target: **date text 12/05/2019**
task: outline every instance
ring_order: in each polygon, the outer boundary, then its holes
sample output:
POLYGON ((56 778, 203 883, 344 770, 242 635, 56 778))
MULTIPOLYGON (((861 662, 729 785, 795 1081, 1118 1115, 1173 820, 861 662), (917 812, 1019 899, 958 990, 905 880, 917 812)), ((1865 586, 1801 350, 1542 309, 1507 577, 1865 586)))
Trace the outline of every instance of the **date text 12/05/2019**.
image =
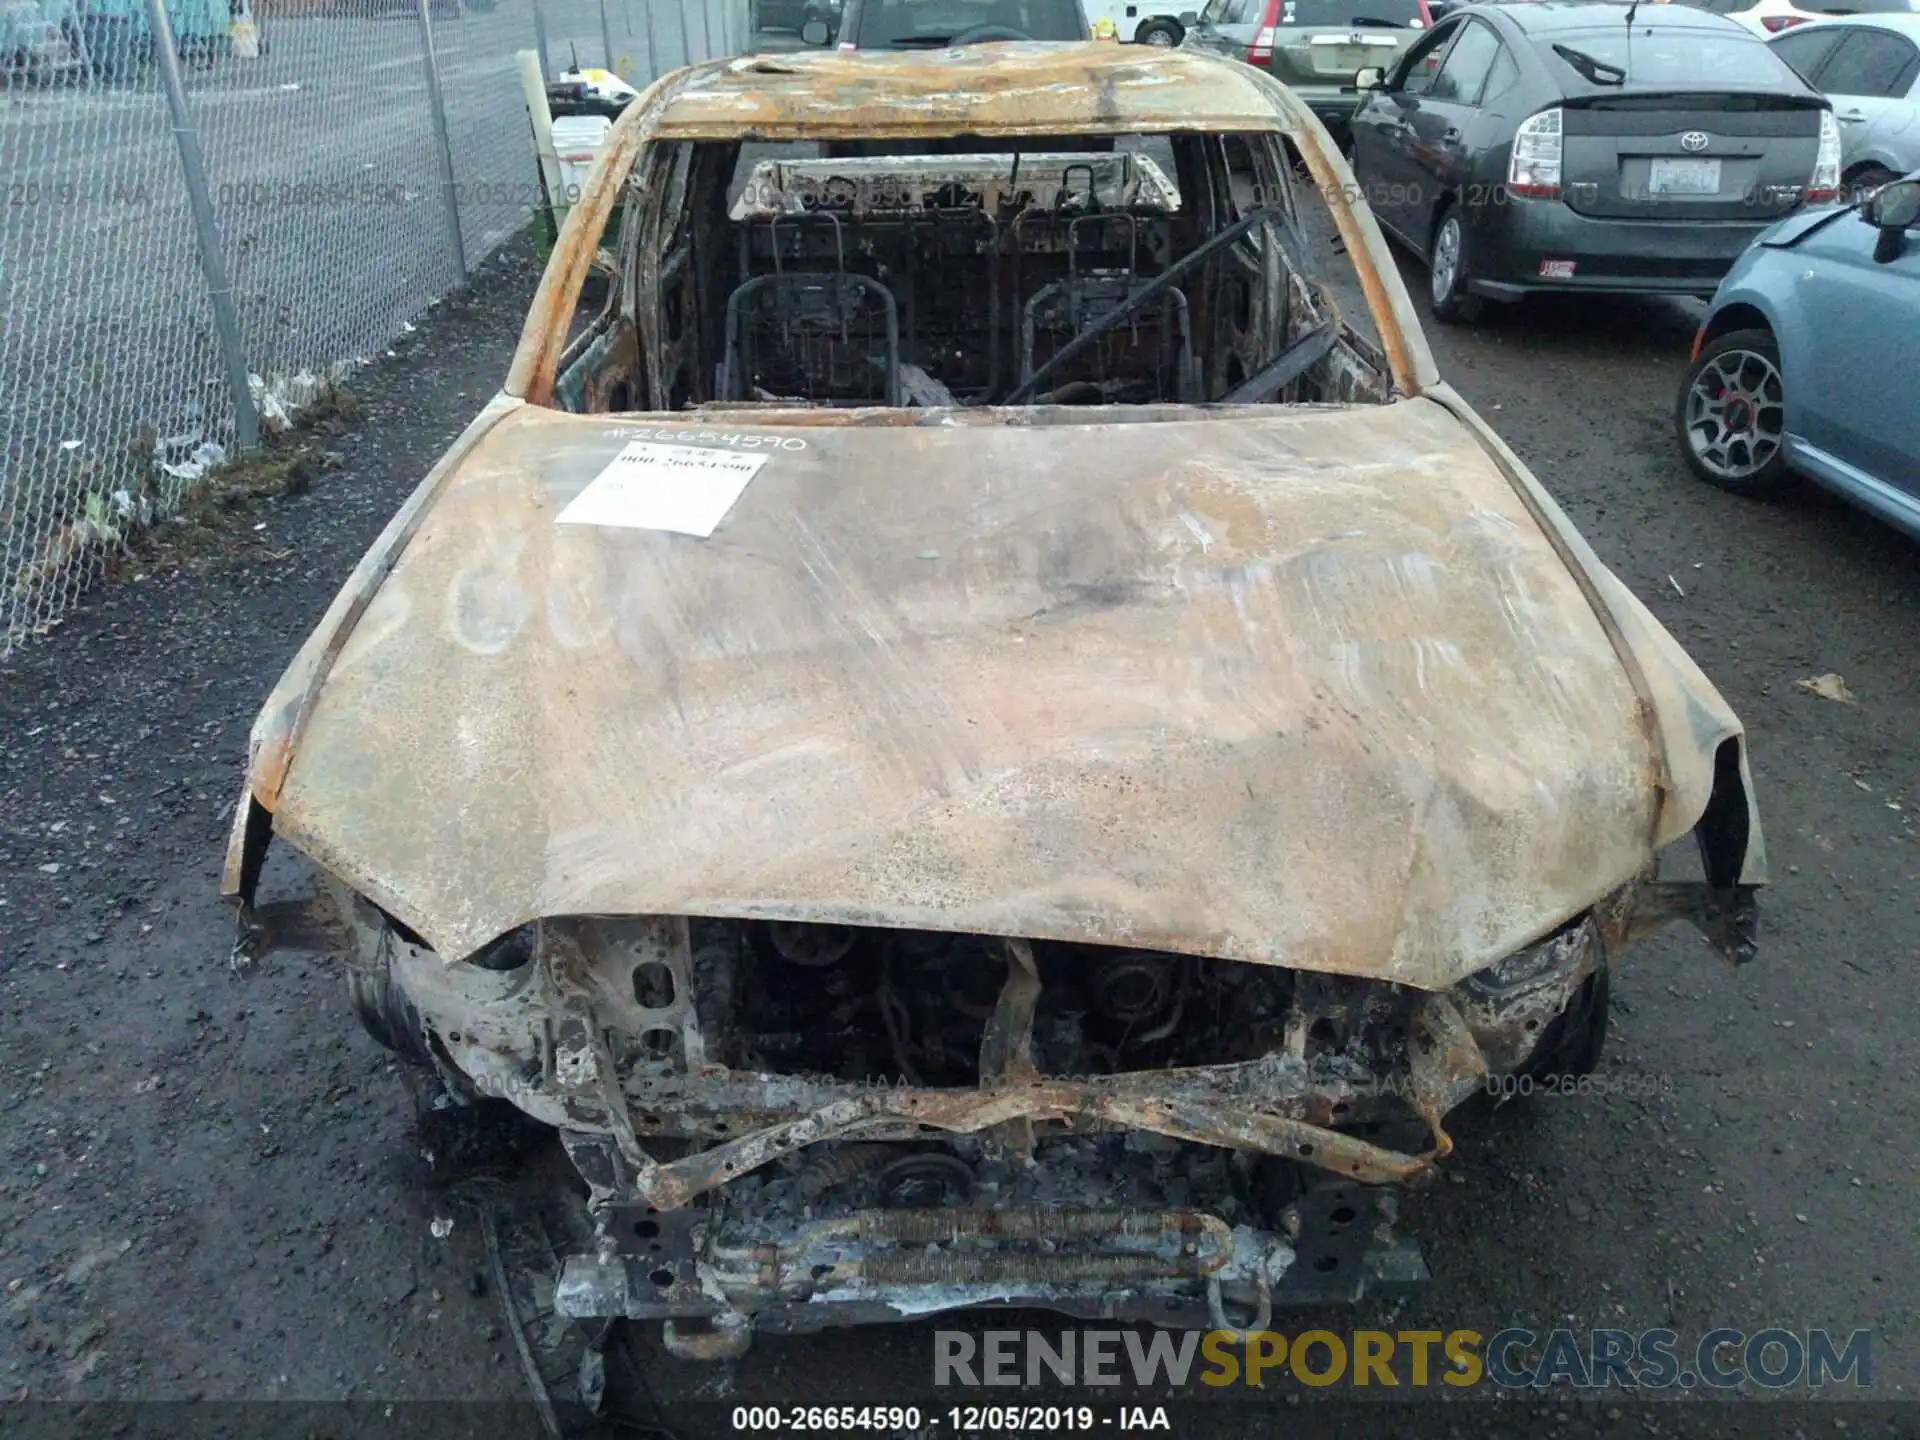
POLYGON ((731 1414, 731 1427, 735 1432, 814 1433, 873 1431, 888 1433, 943 1428, 964 1432, 1091 1433, 1100 1430, 1166 1432, 1172 1428, 1165 1406, 1129 1405, 1111 1407, 1044 1405, 975 1405, 957 1405, 928 1416, 917 1406, 735 1406, 731 1414))

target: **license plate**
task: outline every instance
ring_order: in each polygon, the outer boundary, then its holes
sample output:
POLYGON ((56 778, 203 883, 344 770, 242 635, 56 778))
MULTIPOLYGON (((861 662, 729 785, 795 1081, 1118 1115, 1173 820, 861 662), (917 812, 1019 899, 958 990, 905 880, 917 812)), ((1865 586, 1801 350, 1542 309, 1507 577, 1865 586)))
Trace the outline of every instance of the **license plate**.
POLYGON ((1655 158, 1650 161, 1649 190, 1654 196, 1711 195, 1719 193, 1721 178, 1721 161, 1717 159, 1685 159, 1655 158))
POLYGON ((1365 47, 1317 47, 1313 53, 1314 69, 1316 74, 1342 76, 1350 83, 1360 69, 1374 63, 1373 56, 1365 47))

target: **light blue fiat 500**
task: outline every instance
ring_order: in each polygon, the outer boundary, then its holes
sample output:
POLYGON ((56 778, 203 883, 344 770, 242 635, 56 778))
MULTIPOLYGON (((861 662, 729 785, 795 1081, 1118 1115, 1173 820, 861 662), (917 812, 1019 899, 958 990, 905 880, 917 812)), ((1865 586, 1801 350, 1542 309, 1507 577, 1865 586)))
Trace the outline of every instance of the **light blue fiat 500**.
POLYGON ((1775 493, 1804 475, 1920 539, 1920 171, 1884 186, 1856 206, 1812 211, 1788 218, 1758 238, 1720 285, 1698 336, 1676 407, 1676 427, 1683 455, 1698 477, 1730 491, 1756 495, 1775 493))

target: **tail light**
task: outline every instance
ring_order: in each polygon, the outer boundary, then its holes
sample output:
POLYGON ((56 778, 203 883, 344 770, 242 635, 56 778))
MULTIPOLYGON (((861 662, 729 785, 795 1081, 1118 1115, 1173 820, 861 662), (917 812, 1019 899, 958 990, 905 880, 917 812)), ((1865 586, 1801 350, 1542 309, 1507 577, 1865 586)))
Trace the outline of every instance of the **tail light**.
POLYGON ((1815 166, 1805 197, 1808 203, 1825 203, 1838 199, 1840 192, 1841 140, 1836 119, 1831 109, 1821 109, 1819 142, 1815 166))
POLYGON ((1281 0, 1268 0, 1261 25, 1250 43, 1246 59, 1249 64, 1264 66, 1270 65, 1277 37, 1277 21, 1281 0))
POLYGON ((1790 14, 1783 15, 1769 15, 1761 17, 1761 23, 1768 32, 1777 34, 1788 28, 1804 23, 1808 17, 1790 14))
POLYGON ((1507 185, 1509 195, 1532 198, 1555 199, 1560 197, 1562 179, 1563 135, 1562 110, 1553 107, 1533 115, 1517 128, 1511 151, 1507 185))

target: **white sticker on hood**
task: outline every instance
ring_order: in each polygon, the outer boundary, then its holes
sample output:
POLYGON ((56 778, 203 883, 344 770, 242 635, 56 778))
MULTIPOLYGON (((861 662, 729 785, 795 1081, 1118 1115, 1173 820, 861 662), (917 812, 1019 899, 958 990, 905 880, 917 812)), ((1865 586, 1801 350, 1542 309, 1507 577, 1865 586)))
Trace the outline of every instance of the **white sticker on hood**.
POLYGON ((556 523, 670 531, 708 538, 769 456, 761 453, 644 441, 631 442, 561 511, 556 523))

